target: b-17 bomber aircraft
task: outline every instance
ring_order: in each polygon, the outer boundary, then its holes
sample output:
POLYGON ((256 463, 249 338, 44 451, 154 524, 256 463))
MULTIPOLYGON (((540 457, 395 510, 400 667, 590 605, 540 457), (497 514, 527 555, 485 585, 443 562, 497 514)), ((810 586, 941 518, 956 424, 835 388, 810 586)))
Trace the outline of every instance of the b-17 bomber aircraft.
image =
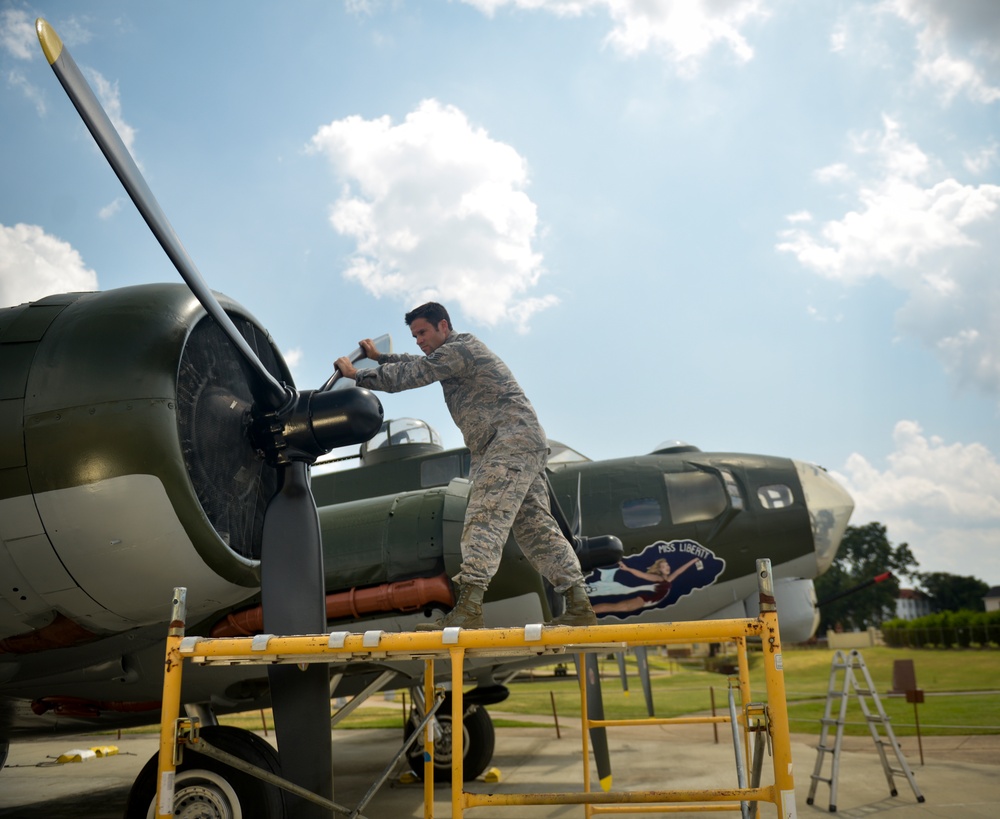
MULTIPOLYGON (((184 249, 100 105, 54 31, 40 19, 37 31, 49 63, 138 209, 185 282, 60 295, 0 310, 0 759, 17 735, 158 723, 165 644, 173 588, 186 587, 188 635, 301 634, 334 630, 409 630, 451 603, 468 487, 468 451, 443 449, 434 432, 416 420, 386 421, 376 396, 344 381, 298 390, 271 337, 244 307, 210 290, 184 249), (310 475, 312 466, 333 448, 362 445, 358 468, 310 475)), ((850 498, 822 469, 782 458, 700 452, 691 447, 667 446, 647 455, 596 463, 554 443, 549 473, 555 509, 581 557, 596 613, 606 622, 753 616, 756 558, 772 559, 783 636, 790 641, 808 638, 817 623, 811 580, 830 566, 853 507, 850 498)), ((424 663, 412 663, 208 668, 187 669, 181 698, 212 745, 331 799, 330 697, 420 685, 424 663), (272 706, 279 753, 255 734, 215 724, 216 714, 272 706)), ((210 794, 211 815, 324 816, 323 809, 194 752, 186 755, 174 783, 175 805, 210 794)), ((560 603, 510 540, 485 602, 488 626, 545 622, 560 603)), ((504 682, 526 659, 478 658, 470 664, 472 689, 466 696, 465 776, 485 771, 493 754, 494 732, 486 707, 506 697, 504 682)), ((127 818, 150 816, 156 786, 156 757, 141 772, 128 799, 127 818)), ((446 761, 449 708, 437 716, 446 761)))

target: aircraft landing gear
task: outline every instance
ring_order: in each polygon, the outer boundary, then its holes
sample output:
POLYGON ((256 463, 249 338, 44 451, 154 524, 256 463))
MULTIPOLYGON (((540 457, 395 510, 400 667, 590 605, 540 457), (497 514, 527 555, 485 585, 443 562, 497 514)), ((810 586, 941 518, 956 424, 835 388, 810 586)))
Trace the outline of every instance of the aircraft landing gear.
MULTIPOLYGON (((286 816, 282 790, 190 749, 185 749, 183 762, 177 769, 174 788, 175 798, 174 815, 180 819, 282 819, 286 816)), ((200 734, 210 744, 251 764, 281 776, 277 753, 271 745, 251 732, 229 726, 202 727, 200 734)), ((156 815, 155 800, 158 754, 154 754, 140 772, 129 794, 123 819, 150 819, 156 815)))
MULTIPOLYGON (((466 710, 463 721, 463 779, 467 781, 475 779, 485 771, 493 757, 495 745, 495 729, 491 718, 485 708, 479 705, 471 705, 466 710)), ((434 743, 434 782, 451 782, 452 750, 452 727, 450 698, 447 698, 435 716, 441 733, 434 743)), ((418 740, 408 752, 407 757, 411 769, 417 776, 424 778, 423 744, 418 740)), ((404 729, 404 739, 410 735, 423 716, 414 709, 404 729)))

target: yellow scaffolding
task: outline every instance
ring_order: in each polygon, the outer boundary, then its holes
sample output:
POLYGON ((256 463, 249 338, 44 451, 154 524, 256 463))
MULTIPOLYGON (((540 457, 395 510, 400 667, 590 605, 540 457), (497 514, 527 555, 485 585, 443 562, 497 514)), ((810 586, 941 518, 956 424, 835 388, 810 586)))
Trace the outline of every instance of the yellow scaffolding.
MULTIPOLYGON (((744 816, 753 816, 756 802, 774 803, 779 819, 794 819, 796 814, 792 764, 779 632, 769 560, 758 560, 757 567, 761 606, 758 618, 655 624, 602 625, 590 627, 544 627, 538 623, 519 628, 465 630, 452 627, 438 632, 344 632, 298 636, 259 635, 255 637, 209 638, 184 636, 185 589, 176 589, 167 641, 155 816, 163 818, 173 816, 173 780, 185 746, 208 745, 199 738, 197 720, 179 717, 183 660, 206 665, 336 662, 424 659, 425 718, 423 724, 425 755, 424 817, 434 819, 432 713, 441 703, 435 696, 435 662, 447 659, 450 664, 452 725, 462 725, 464 661, 469 657, 580 654, 582 669, 584 653, 621 651, 627 647, 697 642, 733 642, 737 643, 742 714, 737 715, 730 687, 730 716, 635 720, 591 720, 587 712, 585 675, 581 673, 583 768, 583 792, 484 794, 464 792, 462 731, 452 731, 451 817, 461 819, 465 810, 485 806, 583 804, 588 817, 597 812, 654 812, 742 810, 744 816), (591 791, 588 727, 714 722, 732 722, 740 788, 609 792, 591 791), (759 638, 763 646, 766 704, 751 704, 746 639, 759 638), (772 749, 773 785, 758 785, 764 733, 772 749), (756 732, 759 739, 754 761, 756 784, 747 785, 740 752, 749 757, 749 732, 756 732)), ((264 771, 250 769, 246 763, 209 746, 200 750, 338 813, 358 817, 361 808, 351 811, 264 771)))

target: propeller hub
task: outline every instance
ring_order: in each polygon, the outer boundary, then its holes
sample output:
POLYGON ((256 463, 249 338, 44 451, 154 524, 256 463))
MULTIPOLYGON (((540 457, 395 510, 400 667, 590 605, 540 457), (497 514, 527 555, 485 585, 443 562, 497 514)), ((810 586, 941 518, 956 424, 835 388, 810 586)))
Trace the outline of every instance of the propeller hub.
POLYGON ((293 401, 283 410, 256 414, 251 426, 251 440, 269 464, 281 465, 296 461, 314 462, 317 458, 335 448, 368 441, 381 428, 384 412, 380 401, 368 390, 360 388, 328 391, 307 390, 298 393, 293 401))

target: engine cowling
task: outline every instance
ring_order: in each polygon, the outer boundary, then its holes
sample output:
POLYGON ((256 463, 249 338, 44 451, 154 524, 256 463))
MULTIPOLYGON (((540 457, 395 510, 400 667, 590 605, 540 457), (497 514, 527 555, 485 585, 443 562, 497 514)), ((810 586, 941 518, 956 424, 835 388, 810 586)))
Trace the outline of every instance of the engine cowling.
MULTIPOLYGON (((277 485, 277 472, 256 454, 247 437, 247 411, 252 401, 240 356, 185 286, 167 284, 138 286, 96 293, 62 295, 0 311, 0 638, 47 628, 61 615, 97 634, 163 620, 174 586, 187 586, 190 619, 248 598, 259 585, 258 563, 264 510, 277 485)), ((267 368, 280 380, 291 383, 289 371, 266 331, 239 305, 222 297, 220 301, 267 368)))

